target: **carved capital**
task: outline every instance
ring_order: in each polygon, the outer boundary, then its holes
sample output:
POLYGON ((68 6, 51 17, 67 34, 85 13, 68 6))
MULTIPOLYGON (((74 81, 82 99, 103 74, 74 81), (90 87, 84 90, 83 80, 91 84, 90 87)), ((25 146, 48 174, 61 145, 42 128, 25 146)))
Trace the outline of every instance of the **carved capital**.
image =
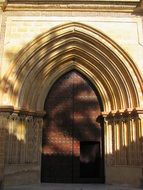
POLYGON ((41 127, 43 126, 43 119, 41 118, 34 118, 34 122, 36 126, 41 127))
POLYGON ((8 112, 0 112, 0 118, 4 118, 2 119, 6 118, 4 119, 9 119, 10 115, 10 113, 8 112))
POLYGON ((10 116, 10 113, 8 112, 0 112, 0 128, 3 129, 5 128, 7 123, 10 116))
POLYGON ((19 114, 13 113, 10 115, 10 119, 14 121, 16 121, 20 120, 19 116, 17 115, 19 114))
POLYGON ((25 118, 26 122, 33 122, 33 116, 26 116, 25 118))

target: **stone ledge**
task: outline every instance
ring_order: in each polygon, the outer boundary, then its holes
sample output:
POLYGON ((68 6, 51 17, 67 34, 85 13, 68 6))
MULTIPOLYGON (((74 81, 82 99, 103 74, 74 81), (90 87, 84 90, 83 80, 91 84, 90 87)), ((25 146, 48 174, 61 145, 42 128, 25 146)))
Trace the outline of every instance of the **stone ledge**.
POLYGON ((11 113, 9 114, 15 113, 19 115, 25 115, 38 117, 42 117, 46 114, 45 113, 44 111, 38 111, 28 110, 24 108, 16 108, 12 106, 0 106, 0 112, 2 113, 6 113, 4 112, 11 113))
POLYGON ((109 112, 102 112, 101 115, 106 118, 107 117, 108 118, 112 117, 117 116, 117 117, 123 115, 129 115, 133 116, 142 114, 143 116, 143 108, 137 107, 135 108, 130 108, 117 110, 113 110, 109 112))
POLYGON ((136 8, 140 1, 141 0, 117 0, 119 1, 114 0, 108 1, 106 0, 102 1, 104 0, 99 1, 95 0, 85 1, 87 0, 80 1, 82 0, 76 1, 74 0, 70 1, 64 0, 60 1, 58 0, 56 1, 52 0, 48 1, 48 2, 43 0, 43 1, 32 0, 28 1, 22 0, 9 0, 7 3, 6 0, 1 0, 1 6, 4 11, 19 11, 17 10, 25 11, 38 10, 59 11, 87 11, 106 12, 133 12, 135 8, 136 8))

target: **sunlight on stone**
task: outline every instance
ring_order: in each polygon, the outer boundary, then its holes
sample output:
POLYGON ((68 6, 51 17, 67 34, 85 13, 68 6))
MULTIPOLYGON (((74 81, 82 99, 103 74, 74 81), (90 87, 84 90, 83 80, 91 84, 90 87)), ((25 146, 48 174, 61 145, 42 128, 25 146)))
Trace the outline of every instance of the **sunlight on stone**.
POLYGON ((128 146, 127 136, 128 138, 127 129, 127 125, 125 123, 123 127, 124 127, 124 146, 128 147, 126 146, 128 146))
POLYGON ((140 120, 139 135, 139 138, 142 138, 143 136, 143 120, 140 120))
POLYGON ((11 123, 9 127, 9 134, 12 135, 16 136, 17 140, 21 141, 22 140, 24 142, 26 142, 26 132, 25 125, 23 124, 21 124, 17 126, 17 124, 15 123, 11 123))
POLYGON ((117 132, 116 130, 117 134, 116 139, 117 137, 116 141, 117 143, 116 150, 120 150, 120 129, 118 124, 117 126, 117 130, 116 128, 117 132))
POLYGON ((112 125, 110 125, 108 126, 107 135, 107 154, 112 154, 113 153, 112 142, 112 125))
POLYGON ((136 127, 134 121, 133 123, 133 127, 132 125, 133 131, 132 131, 133 133, 132 138, 133 136, 132 141, 133 142, 137 141, 136 140, 136 127))

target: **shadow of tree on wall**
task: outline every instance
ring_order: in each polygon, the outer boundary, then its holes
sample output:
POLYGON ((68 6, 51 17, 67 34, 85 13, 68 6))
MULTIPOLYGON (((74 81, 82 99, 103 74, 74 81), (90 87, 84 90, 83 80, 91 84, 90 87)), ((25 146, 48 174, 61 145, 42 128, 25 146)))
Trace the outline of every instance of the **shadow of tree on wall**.
MULTIPOLYGON (((36 83, 38 80, 42 82, 45 76, 45 71, 46 65, 51 63, 52 59, 56 59, 52 55, 52 50, 60 48, 55 46, 55 40, 57 37, 56 31, 52 31, 52 35, 49 31, 49 35, 47 38, 48 43, 46 43, 42 46, 41 46, 43 39, 38 37, 34 42, 31 42, 20 51, 17 56, 11 64, 12 69, 8 71, 8 73, 4 77, 1 82, 1 90, 4 96, 6 96, 8 99, 7 103, 11 105, 15 105, 15 101, 13 99, 18 100, 18 95, 22 87, 27 85, 29 82, 32 85, 28 88, 29 92, 34 84, 41 85, 36 83), (38 73, 36 71, 37 67, 39 69, 38 78, 36 81, 35 77, 30 78, 31 75, 34 76, 38 73), (31 49, 34 47, 33 43, 37 43, 35 50, 31 49), (18 88, 15 88, 15 84, 16 80, 18 83, 18 88), (25 84, 25 78, 29 78, 25 84), (9 78, 9 75, 14 77, 9 78), (31 64, 32 60, 34 64, 31 64), (21 63, 20 65, 16 63, 21 63), (22 64, 23 62, 24 66, 22 64)), ((76 121, 74 124, 76 131, 69 131, 69 127, 66 126, 68 122, 69 126, 73 124, 73 115, 70 110, 73 107, 69 104, 73 104, 72 103, 69 97, 64 97, 60 99, 58 98, 52 101, 51 108, 50 105, 50 101, 47 105, 47 111, 53 109, 53 115, 47 115, 45 121, 46 122, 45 126, 51 126, 53 117, 55 123, 53 128, 54 134, 60 138, 60 135, 64 135, 67 139, 73 138, 77 147, 77 153, 75 150, 75 158, 79 156, 79 146, 78 141, 86 141, 90 139, 90 141, 97 141, 101 131, 98 123, 95 116, 97 114, 93 110, 97 108, 97 101, 88 99, 79 99, 75 102, 77 111, 77 115, 75 115, 76 121), (70 103, 66 105, 65 98, 70 103), (85 128, 89 129, 86 132, 85 128), (57 130, 56 132, 55 127, 57 130)), ((51 143, 49 136, 50 134, 50 127, 47 127, 44 132, 44 135, 47 134, 47 137, 43 137, 43 146, 46 145, 51 146, 54 152, 64 152, 61 145, 60 147, 55 144, 51 143)), ((117 151, 112 154, 107 155, 107 157, 112 157, 116 154, 122 155, 122 151, 123 153, 125 148, 127 152, 139 143, 141 148, 143 142, 143 138, 141 136, 138 141, 133 142, 129 144, 126 148, 122 147, 117 151)), ((24 148, 28 147, 28 142, 26 139, 25 143, 18 140, 17 136, 14 134, 10 134, 8 130, 9 135, 9 139, 7 139, 8 142, 11 143, 10 139, 15 142, 23 145, 19 145, 18 151, 20 152, 20 146, 24 147, 24 148)), ((59 44, 61 45, 62 53, 61 51, 57 53, 56 61, 60 63, 63 61, 64 53, 68 50, 68 46, 59 44)), ((63 37, 63 40, 66 40, 69 45, 73 42, 75 42, 75 38, 80 38, 74 33, 68 35, 68 34, 63 37), (72 36, 72 39, 69 38, 72 36)), ((127 162, 124 164, 118 161, 118 165, 125 166, 141 166, 142 162, 139 164, 133 162, 131 163, 127 162)), ((84 87, 78 84, 76 95, 74 95, 78 97, 78 95, 86 90, 84 87)), ((29 100, 27 100, 31 98, 30 96, 24 100, 20 106, 22 106, 28 109, 29 107, 29 100)), ((62 92, 57 92, 59 93, 68 94, 73 86, 69 87, 64 91, 62 88, 62 92)), ((12 165, 16 163, 21 164, 18 160, 7 164, 12 165)), ((8 52, 7 51, 7 55, 11 61, 11 58, 12 53, 8 52)), ((12 154, 16 154, 17 149, 12 149, 12 154)), ((33 163, 33 160, 30 160, 28 164, 33 163)), ((26 134, 29 134, 27 127, 26 129, 26 134)), ((57 67, 53 69, 53 72, 57 70, 57 67)), ((140 152, 143 153, 143 151, 140 147, 140 152)), ((6 147, 9 152, 10 147, 6 147)), ((72 153, 72 145, 69 149, 70 149, 72 153)), ((27 161, 23 161, 23 163, 27 164, 27 161)), ((130 157, 127 153, 126 158, 130 157)), ((50 75, 54 74, 49 72, 49 76, 50 75)), ((37 152, 41 151, 38 148, 37 152)), ((22 155, 25 153, 18 153, 22 155)), ((141 178, 141 184, 143 181, 141 178)), ((89 49, 90 52, 90 46, 89 49)))
MULTIPOLYGON (((29 102, 30 96, 24 99, 21 104, 19 99, 24 96, 25 91, 24 90, 20 97, 19 94, 22 90, 23 86, 28 86, 27 83, 31 85, 27 91, 32 89, 32 86, 36 83, 35 76, 37 73, 36 69, 40 70, 37 80, 42 82, 38 85, 42 84, 45 77, 45 68, 52 60, 52 49, 57 49, 60 47, 55 47, 55 40, 57 37, 57 30, 53 31, 49 31, 48 35, 46 34, 44 39, 45 43, 43 47, 43 38, 41 38, 41 34, 32 42, 31 42, 21 49, 15 58, 11 61, 15 53, 9 51, 5 52, 7 58, 11 63, 7 72, 1 80, 0 87, 2 103, 4 105, 10 105, 15 106, 18 100, 18 106, 29 110, 29 102), (35 74, 33 78, 31 78, 31 73, 33 76, 33 72, 35 74), (31 64, 32 60, 34 64, 31 64), (33 45, 35 49, 33 50, 33 45), (27 77, 27 82, 25 81, 27 77), (35 46, 36 43, 36 48, 35 46)), ((6 165, 5 170, 5 175, 12 178, 17 175, 12 172, 9 174, 7 173, 7 169, 12 166, 16 165, 22 168, 18 171, 19 175, 23 172, 22 164, 29 165, 34 163, 41 150, 40 151, 41 142, 37 142, 37 140, 38 139, 28 141, 30 140, 26 138, 32 138, 31 132, 29 130, 33 131, 33 124, 27 128, 25 123, 25 132, 26 140, 19 140, 16 133, 12 131, 11 132, 7 129, 6 141, 6 145, 5 149, 6 149, 5 161, 6 165), (36 150, 36 157, 34 153, 29 153, 34 149, 31 147, 34 142, 35 146, 38 143, 36 150), (27 155, 27 157, 24 156, 27 155)), ((63 45, 62 50, 62 55, 61 52, 57 53, 58 62, 62 62, 64 55, 64 53, 67 49, 67 47, 63 45)), ((31 113, 26 114, 26 111, 24 114, 22 113, 23 116, 29 116, 31 113)), ((69 36, 65 35, 64 39, 68 41, 69 36)), ((16 128, 20 128, 20 124, 17 122, 16 128)), ((19 177, 19 184, 21 183, 20 180, 22 181, 22 177, 19 177)), ((17 116, 22 116, 20 111, 17 116)), ((8 128, 13 128, 10 123, 8 128)), ((1 172, 3 177, 3 172, 0 168, 0 174, 1 172)), ((2 158, 0 156, 0 162, 4 157, 3 155, 2 158)), ((41 136, 40 131, 38 136, 41 136)), ((13 180, 14 183, 18 183, 17 182, 13 180)), ((41 165, 38 162, 37 165, 41 165)), ((14 166, 14 171, 16 168, 14 166)), ((53 73, 49 73, 50 75, 53 73)), ((23 133, 22 131, 19 133, 23 133)), ((39 88, 40 89, 41 85, 39 88)), ((28 180, 28 175, 27 178, 28 180)))
MULTIPOLYGON (((61 50, 56 54, 56 59, 58 59, 59 64, 64 58, 66 51, 68 51, 69 47, 72 42, 70 34, 64 35, 63 39, 67 41, 67 43, 65 44, 59 44, 59 46, 56 45, 56 40, 57 38, 61 38, 57 36, 57 30, 52 30, 48 32, 50 33, 45 32, 42 36, 46 36, 42 39, 41 34, 39 35, 25 46, 17 53, 15 57, 14 58, 15 53, 12 51, 6 51, 5 54, 6 57, 9 62, 9 67, 6 73, 1 80, 0 86, 0 90, 3 98, 3 104, 12 105, 12 106, 16 104, 15 102, 18 101, 18 106, 22 107, 26 109, 29 109, 29 103, 28 99, 29 98, 30 100, 31 96, 30 94, 28 98, 21 102, 20 101, 19 93, 21 92, 25 93, 22 89, 23 87, 31 85, 28 90, 32 89, 32 87, 35 83, 41 85, 37 82, 38 80, 39 81, 43 82, 47 76, 45 74, 46 66, 50 64, 52 64, 51 63, 55 57, 52 56, 53 52, 59 49, 59 47, 62 47, 62 52, 61 54, 61 50), (34 76, 33 74, 34 72, 37 77, 37 81, 36 81, 34 76), (45 41, 44 46, 43 43, 44 39, 45 41), (33 51, 33 45, 35 49, 33 51), (37 68, 38 70, 38 76, 37 74, 37 68), (21 103, 22 105, 19 104, 21 103)), ((50 72, 49 72, 49 75, 54 74, 50 72)), ((55 70, 57 69, 56 67, 55 70)), ((53 71, 54 72, 54 68, 53 71)))
POLYGON ((39 180, 40 168, 40 163, 41 151, 40 147, 41 141, 41 126, 39 125, 39 121, 37 122, 38 119, 27 120, 27 117, 21 116, 16 116, 16 117, 12 115, 5 126, 4 130, 4 134, 3 134, 5 139, 4 142, 5 146, 4 153, 5 154, 4 179, 2 176, 2 184, 13 185, 17 185, 29 183, 35 183, 39 180))
MULTIPOLYGON (((142 174, 143 170, 142 165, 143 167, 143 137, 139 137, 141 138, 138 138, 134 141, 130 141, 130 143, 128 145, 124 146, 125 145, 120 145, 119 149, 117 150, 116 151, 114 147, 112 150, 112 153, 106 153, 105 158, 107 167, 112 168, 117 168, 117 172, 119 167, 119 173, 117 174, 115 174, 115 176, 119 175, 120 177, 120 178, 119 180, 113 177, 113 183, 120 183, 120 180, 121 179, 123 184, 129 184, 135 186, 135 185, 142 188, 143 186, 143 179, 142 174)), ((128 133, 126 134, 128 139, 131 139, 131 135, 129 135, 128 133)), ((120 144, 124 144, 123 143, 121 140, 120 143, 120 144)), ((115 146, 116 142, 114 142, 113 146, 115 146)), ((120 138, 118 137, 117 137, 118 139, 120 138)))
POLYGON ((103 168, 101 168, 102 156, 102 141, 101 126, 96 120, 101 113, 98 99, 94 91, 89 83, 83 77, 83 76, 76 71, 70 71, 70 72, 62 76, 53 86, 47 97, 45 105, 45 110, 47 111, 47 115, 45 118, 45 124, 43 132, 43 168, 42 176, 46 182, 46 180, 53 180, 49 182, 53 182, 57 180, 68 182, 75 176, 80 179, 80 172, 81 162, 82 162, 89 167, 86 170, 87 174, 87 178, 95 178, 95 177, 99 178, 103 177, 103 168), (85 150, 81 150, 81 141, 88 143, 82 148, 85 150), (55 174, 51 171, 55 169, 55 174), (97 152, 98 147, 96 146, 101 146, 97 152), (95 166, 95 160, 98 161, 95 166), (61 167, 62 169, 62 175, 61 172, 61 167), (81 156, 81 151, 83 153, 81 156), (90 168, 90 171, 87 170, 90 168), (95 171, 91 170, 95 169, 95 171))

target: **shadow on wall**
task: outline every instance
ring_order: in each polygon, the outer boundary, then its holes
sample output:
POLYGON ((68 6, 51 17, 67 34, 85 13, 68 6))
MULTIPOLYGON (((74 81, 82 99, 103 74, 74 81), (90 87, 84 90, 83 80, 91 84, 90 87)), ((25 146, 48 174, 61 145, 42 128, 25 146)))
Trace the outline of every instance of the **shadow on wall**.
MULTIPOLYGON (((98 141, 101 133, 100 127, 97 121, 95 116, 98 113, 95 111, 98 106, 97 101, 89 98, 91 96, 87 96, 90 90, 86 92, 83 96, 88 98, 82 99, 82 94, 80 97, 80 94, 85 92, 85 89, 79 84, 77 84, 78 87, 76 92, 75 107, 76 111, 74 117, 70 110, 72 105, 70 98, 70 96, 66 97, 58 98, 52 100, 51 102, 47 103, 47 112, 50 108, 51 115, 47 114, 46 126, 53 126, 54 130, 53 135, 51 130, 47 127, 43 137, 43 146, 49 144, 52 149, 46 146, 44 151, 65 152, 65 148, 68 152, 71 147, 64 147, 56 145, 51 142, 51 138, 56 138, 56 136, 63 138, 66 138, 70 141, 71 136, 75 141, 76 146, 75 150, 75 155, 79 155, 79 144, 76 142, 82 140, 86 141, 87 139, 92 141, 98 141), (70 131, 70 127, 73 123, 73 116, 74 118, 75 131, 70 131), (52 118, 54 118, 54 125, 53 122, 52 118)), ((37 46, 31 57, 28 53, 30 49, 30 52, 33 45, 31 42, 31 46, 28 45, 21 50, 18 55, 11 64, 11 68, 4 77, 1 82, 0 90, 3 95, 3 104, 8 105, 15 105, 19 93, 22 86, 25 85, 24 82, 25 77, 29 78, 30 84, 29 89, 31 89, 34 84, 34 77, 30 81, 30 76, 34 76, 30 73, 35 73, 36 69, 40 68, 41 70, 39 78, 39 81, 42 81, 45 76, 45 68, 47 64, 50 64, 50 61, 45 61, 45 56, 47 60, 51 60, 52 54, 51 49, 56 49, 54 41, 57 36, 57 32, 55 31, 46 38, 50 42, 45 46, 41 48, 43 38, 39 38, 36 42, 37 46), (26 66, 16 64, 19 62, 23 63, 23 60, 28 60, 26 66), (41 65, 42 61, 44 64, 42 69, 41 65), (13 76, 9 80, 9 75, 13 76), (29 63, 34 62, 34 65, 29 63), (34 56, 34 61, 32 60, 34 56)), ((26 164, 35 162, 35 155, 39 154, 39 145, 41 142, 37 141, 36 137, 29 135, 33 133, 34 128, 32 123, 30 122, 28 128, 26 121, 22 123, 25 127, 24 131, 18 121, 14 121, 12 125, 11 123, 7 132, 6 163, 9 165, 24 163, 26 164), (25 136, 25 140, 19 139, 19 135, 17 136, 18 133, 15 133, 14 130, 20 130, 21 135, 25 136), (40 142, 36 146, 36 142, 40 142)), ((142 167, 143 159, 143 150, 142 146, 143 142, 143 131, 142 136, 135 138, 134 141, 130 141, 125 147, 122 142, 118 142, 118 137, 116 138, 117 142, 113 141, 112 151, 107 153, 106 157, 109 162, 108 164, 115 166, 117 165, 133 167, 139 166, 142 167), (113 146, 117 146, 116 148, 113 146), (120 146, 117 145, 121 144, 120 146)), ((68 46, 65 45, 61 48, 63 52, 59 52, 58 56, 58 61, 62 62, 64 55, 64 53, 68 50, 68 46)), ((20 105, 25 108, 29 108, 28 99, 29 97, 20 105)), ((65 94, 69 95, 68 94, 72 88, 69 85, 67 89, 65 86, 65 94)), ((6 52, 8 60, 11 60, 12 52, 6 52)), ((137 132, 132 132, 132 134, 128 133, 123 133, 131 138, 137 132)), ((71 37, 65 35, 63 40, 66 40, 71 37)), ((80 38, 73 33, 72 36, 74 38, 80 38)), ((143 179, 141 179, 141 184, 143 183, 143 179)), ((118 136, 118 133, 113 135, 118 136)), ((107 136, 106 132, 104 135, 107 136)))
POLYGON ((15 185, 35 183, 39 180, 40 169, 41 151, 41 131, 42 133, 41 119, 40 119, 36 117, 12 114, 8 119, 7 122, 8 123, 5 127, 5 132, 4 136, 5 140, 5 145, 4 152, 5 156, 4 177, 4 184, 7 185, 15 185))
POLYGON ((15 116, 11 115, 9 121, 6 134, 6 162, 7 164, 11 164, 38 163, 40 158, 40 153, 39 155, 40 149, 41 139, 41 127, 39 122, 37 118, 33 120, 31 115, 29 120, 27 116, 15 116))
MULTIPOLYGON (((38 81, 41 81, 41 85, 45 77, 45 67, 49 64, 50 64, 53 58, 53 53, 50 49, 58 50, 59 46, 55 47, 55 40, 57 36, 58 32, 59 31, 53 30, 51 31, 53 32, 49 31, 49 35, 47 35, 44 39, 38 37, 41 37, 41 34, 36 37, 33 41, 21 49, 15 57, 12 62, 11 60, 13 57, 14 53, 9 51, 5 53, 10 64, 9 68, 7 72, 1 80, 0 89, 3 99, 2 105, 15 105, 15 101, 16 102, 19 97, 18 96, 20 91, 24 85, 28 86, 30 88, 26 90, 29 90, 33 88, 31 87, 35 85, 35 76, 32 74, 35 73, 37 69, 40 70, 38 81), (48 42, 45 47, 44 45, 43 47, 43 40, 47 40, 48 42), (35 45, 36 43, 36 48, 33 52, 33 45, 35 45), (25 84, 25 78, 27 78, 28 84, 27 83, 25 84), (32 79, 30 76, 34 76, 32 79), (34 63, 32 65, 31 62, 32 62, 34 63), (34 61, 33 61, 33 57, 34 57, 34 61), (32 53, 31 51, 32 48, 32 53), (16 64, 19 63, 21 64, 16 64), (28 85, 30 84, 31 86, 28 85)), ((62 46, 62 53, 59 51, 56 56, 58 57, 58 62, 62 62, 64 58, 65 54, 69 48, 70 42, 69 45, 59 45, 62 46)), ((29 103, 28 98, 24 100, 20 106, 24 108, 29 109, 29 103)), ((73 41, 75 41, 70 39, 70 36, 66 35, 62 39, 65 40, 69 39, 69 42, 73 41)), ((73 39, 74 37, 74 33, 72 37, 73 39)), ((43 37, 45 35, 43 34, 42 34, 43 37)), ((51 75, 51 73, 48 74, 51 75)))
POLYGON ((73 158, 76 166, 77 177, 79 177, 79 173, 82 173, 82 177, 102 177, 103 173, 100 169, 103 170, 100 166, 100 154, 102 155, 102 132, 100 124, 96 121, 101 113, 98 99, 94 91, 91 86, 92 86, 80 73, 74 70, 65 74, 57 80, 53 86, 47 97, 45 105, 45 110, 47 111, 47 115, 45 118, 45 124, 43 132, 43 159, 42 168, 45 172, 42 172, 42 178, 44 178, 44 182, 50 180, 47 178, 52 178, 57 182, 70 182, 70 178, 72 178, 73 162, 73 158), (80 163, 84 164, 85 172, 81 172, 81 167, 80 163), (98 172, 94 174, 94 168, 96 171, 98 167, 98 172), (98 164, 91 164, 98 160, 98 164), (60 169, 60 168, 62 168, 62 175, 60 169))
POLYGON ((97 117, 101 114, 100 107, 96 95, 90 86, 80 75, 77 71, 72 71, 67 74, 63 75, 53 86, 48 96, 47 100, 45 104, 45 110, 47 111, 47 115, 45 120, 45 124, 44 139, 46 144, 51 140, 50 138, 58 136, 62 138, 62 135, 70 139, 70 136, 76 140, 83 141, 100 141, 101 135, 101 129, 100 124, 96 121, 97 117))
MULTIPOLYGON (((112 151, 106 153, 105 156, 106 162, 107 167, 112 168, 117 168, 116 172, 114 175, 112 181, 113 179, 114 183, 119 183, 121 179, 123 182, 123 184, 127 184, 128 183, 134 186, 136 186, 143 187, 143 177, 142 173, 143 159, 143 137, 136 138, 136 140, 132 141, 131 140, 131 134, 130 136, 127 132, 127 137, 130 142, 126 146, 122 144, 124 142, 119 140, 120 136, 118 138, 116 135, 116 140, 113 141, 112 151), (116 179, 118 175, 120 176, 120 180, 116 179), (118 148, 116 147, 117 143, 119 143, 118 148), (119 167, 119 170, 118 174, 117 173, 119 167), (120 170, 120 167, 121 168, 123 169, 120 170), (127 170, 130 169, 132 170, 127 170)), ((134 134, 136 134, 135 131, 134 134)))

